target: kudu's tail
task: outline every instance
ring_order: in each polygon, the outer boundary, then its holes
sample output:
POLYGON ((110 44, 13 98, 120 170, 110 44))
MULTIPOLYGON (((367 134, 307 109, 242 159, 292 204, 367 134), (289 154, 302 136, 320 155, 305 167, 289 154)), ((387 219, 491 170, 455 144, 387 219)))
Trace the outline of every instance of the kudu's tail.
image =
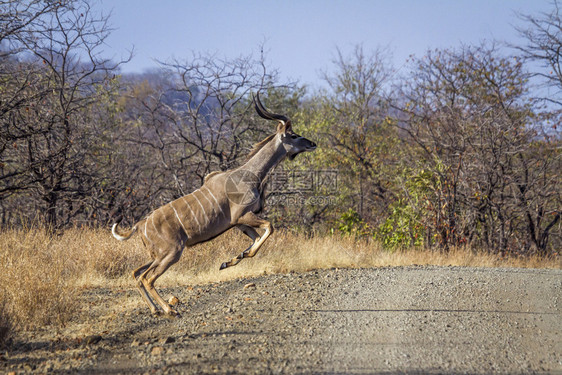
POLYGON ((137 229, 137 225, 133 226, 133 228, 127 232, 125 233, 118 233, 117 230, 118 223, 114 223, 112 227, 112 234, 117 240, 122 241, 128 240, 136 231, 137 229))

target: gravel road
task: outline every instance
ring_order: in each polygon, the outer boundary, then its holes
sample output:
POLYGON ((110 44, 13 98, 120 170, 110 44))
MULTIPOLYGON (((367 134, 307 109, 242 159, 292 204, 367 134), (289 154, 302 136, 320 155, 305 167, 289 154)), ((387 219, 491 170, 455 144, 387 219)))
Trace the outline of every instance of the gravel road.
POLYGON ((135 290, 89 289, 82 294, 84 308, 79 319, 60 332, 33 332, 18 340, 0 358, 0 372, 97 373, 219 373, 262 374, 275 373, 352 374, 413 374, 417 373, 478 374, 500 373, 513 374, 541 373, 562 374, 562 270, 506 269, 413 266, 396 268, 324 270, 298 274, 272 275, 202 286, 167 288, 161 292, 179 297, 181 318, 152 317, 146 307, 136 302, 140 297, 135 290))

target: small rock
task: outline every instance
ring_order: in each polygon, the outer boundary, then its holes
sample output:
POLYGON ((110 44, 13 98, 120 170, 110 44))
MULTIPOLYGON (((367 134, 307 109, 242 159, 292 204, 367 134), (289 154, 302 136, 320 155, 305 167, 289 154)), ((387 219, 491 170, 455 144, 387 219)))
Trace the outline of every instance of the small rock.
POLYGON ((179 299, 177 297, 173 296, 171 296, 168 300, 168 304, 172 306, 177 306, 175 305, 179 304, 179 299))
POLYGON ((164 350, 163 351, 163 347, 158 346, 154 346, 151 351, 151 355, 162 355, 164 350))
POLYGON ((247 284, 244 287, 244 289, 252 288, 256 288, 256 284, 252 282, 247 284))

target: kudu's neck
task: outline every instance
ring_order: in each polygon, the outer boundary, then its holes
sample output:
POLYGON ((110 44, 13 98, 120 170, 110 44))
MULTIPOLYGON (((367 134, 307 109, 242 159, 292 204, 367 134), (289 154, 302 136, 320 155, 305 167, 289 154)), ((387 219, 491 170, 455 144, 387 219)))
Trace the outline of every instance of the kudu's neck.
POLYGON ((262 181, 273 168, 284 159, 287 154, 287 152, 283 146, 277 135, 276 135, 243 165, 239 168, 251 171, 253 173, 262 181))

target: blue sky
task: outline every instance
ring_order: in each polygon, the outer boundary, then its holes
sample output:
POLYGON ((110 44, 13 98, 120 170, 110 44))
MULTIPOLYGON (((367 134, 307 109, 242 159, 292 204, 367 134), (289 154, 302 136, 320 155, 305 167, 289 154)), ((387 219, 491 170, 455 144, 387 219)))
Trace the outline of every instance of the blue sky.
POLYGON ((100 0, 104 12, 112 12, 111 25, 116 29, 107 41, 106 53, 117 58, 134 46, 135 55, 132 61, 123 67, 123 72, 139 72, 158 65, 154 60, 188 59, 193 53, 213 53, 220 57, 233 58, 241 55, 258 54, 259 45, 263 43, 267 52, 268 66, 279 69, 283 80, 291 79, 317 87, 321 84, 320 71, 330 71, 337 46, 346 55, 358 44, 362 44, 365 51, 373 50, 379 46, 387 46, 392 53, 395 67, 400 68, 410 54, 422 56, 427 49, 454 47, 464 44, 476 44, 483 40, 498 40, 516 42, 520 39, 513 26, 522 24, 515 13, 538 14, 552 9, 550 0, 311 0, 239 0, 235 1, 211 0, 205 1, 183 0, 100 0))

